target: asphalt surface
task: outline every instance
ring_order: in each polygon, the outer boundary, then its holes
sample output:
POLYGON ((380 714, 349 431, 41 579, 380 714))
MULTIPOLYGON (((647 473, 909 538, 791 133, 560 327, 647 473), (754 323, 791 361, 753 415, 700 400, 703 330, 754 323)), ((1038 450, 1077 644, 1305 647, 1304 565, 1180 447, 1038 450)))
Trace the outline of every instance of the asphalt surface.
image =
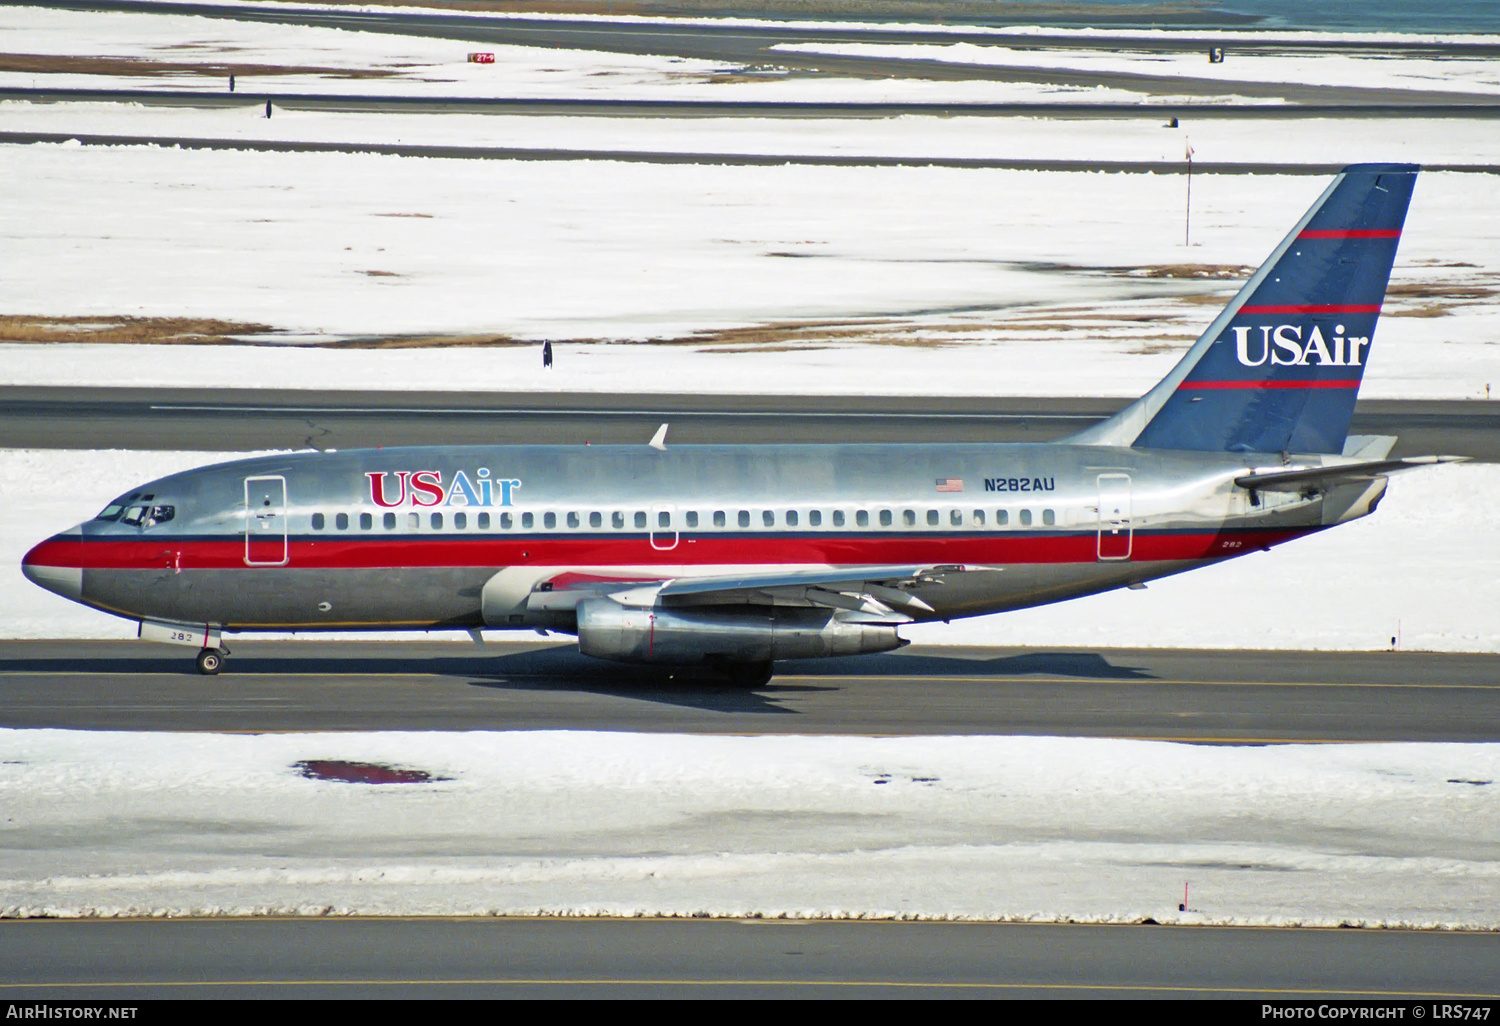
MULTIPOLYGON (((1081 398, 640 394, 122 388, 103 389, 41 386, 0 386, 0 448, 252 451, 275 448, 347 448, 426 444, 623 443, 648 440, 661 422, 669 422, 671 444, 878 442, 1047 442, 1074 433, 1114 413, 1130 401, 1122 398, 1081 398)), ((1500 462, 1500 401, 1364 400, 1357 405, 1350 433, 1398 435, 1397 456, 1443 454, 1500 462)))
MULTIPOLYGON (((972 923, 543 919, 324 919, 288 920, 66 920, 0 922, 0 948, 5 960, 0 999, 11 1002, 109 1000, 126 1004, 170 998, 1196 998, 1249 999, 1314 1008, 1336 999, 1378 1000, 1408 1021, 1438 1013, 1431 1001, 1492 1004, 1499 995, 1500 934, 1355 930, 1152 927, 972 923)), ((148 1021, 165 1009, 149 1007, 136 1017, 148 1021)), ((1241 1009, 1246 1017, 1264 1017, 1257 1004, 1241 1009)))
POLYGON ((432 95, 296 93, 255 91, 253 80, 235 93, 214 89, 126 89, 38 87, 0 87, 0 99, 40 103, 83 102, 214 109, 262 107, 269 99, 277 109, 301 111, 425 114, 446 113, 539 116, 690 118, 886 118, 906 116, 961 117, 1044 117, 1050 119, 1147 119, 1236 120, 1500 118, 1500 102, 1495 101, 1379 103, 1263 104, 1146 103, 998 102, 994 103, 759 101, 443 96, 432 95))
MULTIPOLYGON (((758 26, 685 24, 669 22, 541 19, 381 11, 368 11, 175 4, 173 13, 269 23, 294 24, 458 40, 468 43, 580 49, 619 53, 668 55, 724 62, 730 70, 782 69, 825 75, 936 80, 1028 82, 1067 87, 1105 86, 1182 96, 1221 97, 1225 91, 1222 81, 1121 72, 1020 68, 868 56, 850 57, 772 49, 783 44, 861 42, 995 45, 996 38, 979 33, 949 34, 910 28, 827 27, 793 24, 758 26)), ((1375 88, 1332 88, 1296 83, 1235 83, 1237 96, 1293 102, 1431 103, 1431 91, 1375 88)), ((1492 60, 1500 48, 1488 43, 1449 45, 1420 44, 1328 45, 1272 36, 1240 52, 1360 52, 1399 56, 1434 55, 1492 60)), ((1187 36, 1170 41, 1131 43, 1133 52, 1204 52, 1223 43, 1219 39, 1187 36)), ((56 6, 93 10, 152 11, 152 5, 131 0, 66 0, 56 6)), ((1029 36, 1024 44, 1031 47, 1083 49, 1071 36, 1029 36)), ((1119 40, 1100 41, 1086 48, 1121 49, 1119 40)), ((1494 98, 1477 95, 1460 99, 1489 104, 1494 98)), ((1005 46, 1014 47, 1017 40, 1006 38, 1005 46)))
MULTIPOLYGON (((329 142, 172 136, 106 135, 84 133, 0 132, 0 144, 75 143, 86 146, 147 145, 182 149, 293 153, 352 153, 465 160, 550 161, 601 160, 635 163, 741 166, 934 167, 1045 172, 1086 172, 1144 174, 1187 174, 1185 164, 1179 160, 1130 161, 1126 160, 932 157, 909 157, 833 154, 782 154, 688 151, 482 146, 357 142, 329 142)), ((1251 174, 1325 176, 1339 172, 1343 163, 1196 161, 1193 166, 1194 174, 1237 175, 1251 174)), ((1500 164, 1464 163, 1424 163, 1424 171, 1500 174, 1500 164)))
POLYGON ((197 675, 192 649, 132 641, 0 641, 0 727, 238 732, 374 730, 608 730, 718 734, 970 735, 977 734, 1118 737, 1212 743, 1395 741, 1500 742, 1500 656, 1421 653, 1228 652, 1205 650, 1054 650, 910 647, 887 655, 777 663, 777 676, 763 688, 743 689, 706 673, 663 673, 584 658, 566 635, 520 642, 493 631, 483 649, 464 641, 258 641, 225 636, 231 655, 217 678, 197 675))

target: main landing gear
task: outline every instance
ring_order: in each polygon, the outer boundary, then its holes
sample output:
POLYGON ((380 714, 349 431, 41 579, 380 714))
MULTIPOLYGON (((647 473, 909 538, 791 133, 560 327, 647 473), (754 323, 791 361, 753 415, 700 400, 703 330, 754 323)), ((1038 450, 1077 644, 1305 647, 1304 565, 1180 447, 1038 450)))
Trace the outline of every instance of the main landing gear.
POLYGON ((223 667, 224 658, 228 653, 226 649, 213 648, 201 648, 196 658, 196 664, 199 673, 205 675, 217 675, 223 667))
POLYGON ((754 663, 729 663, 724 666, 724 671, 733 687, 756 688, 766 685, 773 678, 773 662, 769 661, 754 663))

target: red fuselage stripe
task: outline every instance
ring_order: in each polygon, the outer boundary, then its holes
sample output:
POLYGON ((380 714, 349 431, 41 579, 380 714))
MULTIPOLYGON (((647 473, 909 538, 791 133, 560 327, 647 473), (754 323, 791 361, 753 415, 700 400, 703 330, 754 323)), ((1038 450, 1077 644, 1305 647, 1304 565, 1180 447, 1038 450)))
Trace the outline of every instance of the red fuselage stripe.
MULTIPOLYGON (((535 566, 563 566, 578 570, 590 567, 707 565, 755 567, 820 564, 835 565, 1094 563, 1098 553, 1098 531, 1091 529, 1071 533, 944 536, 849 537, 796 535, 751 537, 685 536, 674 549, 654 549, 646 536, 514 538, 433 536, 291 538, 287 566, 263 569, 376 569, 535 566)), ((40 543, 26 558, 31 565, 106 570, 156 570, 168 575, 180 570, 246 570, 244 539, 200 540, 155 539, 95 539, 40 543)), ((1304 533, 1306 529, 1255 531, 1134 534, 1132 557, 1139 562, 1210 558, 1273 545, 1304 533)))

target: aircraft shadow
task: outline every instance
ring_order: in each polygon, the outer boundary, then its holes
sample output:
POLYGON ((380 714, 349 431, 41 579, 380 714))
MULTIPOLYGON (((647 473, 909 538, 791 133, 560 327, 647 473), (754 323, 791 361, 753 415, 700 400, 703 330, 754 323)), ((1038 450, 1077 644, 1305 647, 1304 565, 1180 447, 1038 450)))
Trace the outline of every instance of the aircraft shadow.
POLYGON ((1160 675, 1142 667, 1115 664, 1099 653, 1083 651, 1029 652, 1001 655, 993 654, 993 650, 955 649, 952 654, 935 652, 930 649, 914 652, 908 649, 894 653, 814 660, 790 660, 776 663, 778 674, 815 676, 966 677, 1061 677, 1106 680, 1157 680, 1160 675))

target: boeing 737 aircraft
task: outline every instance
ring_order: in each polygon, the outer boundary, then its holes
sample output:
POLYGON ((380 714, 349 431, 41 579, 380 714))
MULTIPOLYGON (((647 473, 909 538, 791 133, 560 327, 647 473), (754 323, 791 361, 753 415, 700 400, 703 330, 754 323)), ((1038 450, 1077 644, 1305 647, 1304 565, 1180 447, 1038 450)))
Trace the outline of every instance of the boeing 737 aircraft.
POLYGON ((667 445, 664 427, 648 445, 430 447, 284 454, 220 464, 147 483, 110 502, 96 518, 38 544, 23 560, 31 581, 80 603, 140 622, 140 637, 195 646, 202 673, 221 669, 225 631, 537 629, 575 634, 585 655, 633 663, 716 666, 747 685, 770 679, 773 660, 887 651, 903 645, 900 625, 1012 610, 1135 585, 1286 542, 1372 513, 1392 472, 1449 458, 1388 459, 1395 438, 1346 436, 1418 168, 1370 163, 1342 171, 1164 380, 1120 414, 1053 444, 667 445))

